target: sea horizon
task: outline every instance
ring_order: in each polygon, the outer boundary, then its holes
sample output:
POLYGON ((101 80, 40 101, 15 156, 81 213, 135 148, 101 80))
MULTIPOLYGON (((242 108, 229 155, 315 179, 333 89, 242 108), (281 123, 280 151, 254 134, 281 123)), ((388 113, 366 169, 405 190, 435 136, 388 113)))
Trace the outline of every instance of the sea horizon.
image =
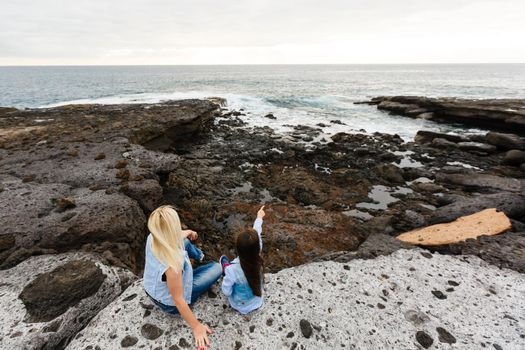
POLYGON ((132 67, 155 66, 332 66, 336 65, 343 66, 368 66, 400 66, 407 65, 411 66, 418 65, 525 65, 525 61, 523 62, 419 62, 397 63, 316 63, 239 63, 223 64, 219 63, 201 64, 118 64, 42 64, 0 65, 1 68, 10 67, 132 67))

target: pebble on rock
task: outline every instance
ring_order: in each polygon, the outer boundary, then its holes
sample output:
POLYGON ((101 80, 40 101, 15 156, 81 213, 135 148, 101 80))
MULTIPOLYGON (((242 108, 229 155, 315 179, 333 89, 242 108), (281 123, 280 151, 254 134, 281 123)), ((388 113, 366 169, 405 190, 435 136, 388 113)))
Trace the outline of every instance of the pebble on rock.
POLYGON ((435 297, 441 300, 446 299, 447 299, 447 296, 442 292, 438 290, 433 290, 432 293, 435 297))
POLYGON ((456 338, 446 330, 445 329, 441 327, 437 327, 436 329, 439 335, 439 338, 438 338, 440 342, 445 343, 452 344, 457 342, 456 338))
POLYGON ((418 331, 416 334, 416 340, 426 349, 428 349, 433 343, 434 342, 432 337, 427 333, 424 331, 418 331))
POLYGON ((154 340, 160 337, 164 332, 163 330, 156 326, 151 324, 146 323, 142 326, 141 331, 142 336, 149 340, 154 340))
POLYGON ((138 341, 139 340, 135 337, 127 335, 121 341, 121 346, 124 348, 129 347, 135 345, 138 341))
POLYGON ((311 326, 310 322, 304 319, 301 319, 300 322, 300 328, 302 333, 305 338, 310 338, 313 332, 312 326, 311 326))

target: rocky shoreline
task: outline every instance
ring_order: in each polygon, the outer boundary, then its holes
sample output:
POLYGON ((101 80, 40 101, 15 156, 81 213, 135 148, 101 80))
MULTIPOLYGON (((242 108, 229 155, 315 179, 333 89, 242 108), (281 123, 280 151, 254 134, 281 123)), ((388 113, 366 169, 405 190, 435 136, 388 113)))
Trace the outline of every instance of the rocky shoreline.
POLYGON ((432 120, 440 122, 466 124, 466 125, 479 128, 484 127, 494 130, 505 131, 525 135, 525 100, 521 99, 483 99, 479 100, 452 98, 433 98, 418 96, 384 96, 374 98, 369 101, 361 102, 366 104, 377 105, 377 108, 391 113, 414 118, 419 118, 432 120))
POLYGON ((156 104, 114 105, 82 105, 30 110, 0 109, 0 203, 4 209, 0 215, 4 230, 0 236, 1 304, 7 311, 0 332, 1 347, 41 349, 63 348, 82 349, 133 347, 182 349, 190 338, 179 321, 165 320, 147 305, 138 282, 128 287, 141 274, 147 214, 159 204, 175 204, 185 225, 199 232, 206 255, 213 260, 223 253, 233 254, 233 234, 238 226, 249 224, 260 203, 270 204, 264 232, 266 266, 269 276, 268 307, 251 317, 256 328, 229 311, 220 317, 225 301, 214 293, 197 305, 198 313, 218 329, 218 348, 260 348, 264 338, 269 347, 295 348, 339 346, 342 339, 353 339, 355 349, 384 343, 404 348, 484 347, 517 349, 525 344, 524 334, 517 331, 525 319, 523 310, 514 310, 499 333, 483 334, 483 324, 472 321, 470 331, 429 307, 422 312, 433 320, 411 325, 396 336, 390 334, 406 307, 395 304, 386 321, 382 307, 365 307, 372 324, 339 333, 353 317, 353 312, 333 317, 338 320, 328 331, 323 329, 340 297, 356 299, 348 283, 359 283, 363 293, 378 294, 373 281, 364 282, 358 272, 362 265, 379 277, 384 269, 392 270, 389 281, 422 293, 434 288, 435 277, 425 282, 424 274, 439 275, 442 268, 457 276, 487 273, 481 282, 466 276, 464 285, 481 292, 479 283, 495 284, 496 297, 480 295, 474 306, 457 309, 468 295, 456 290, 452 315, 473 319, 481 317, 480 304, 503 310, 523 298, 525 291, 518 288, 506 296, 497 293, 504 284, 524 286, 525 258, 525 152, 523 100, 474 101, 412 97, 380 97, 369 102, 386 111, 440 121, 477 123, 495 130, 485 135, 464 136, 420 131, 413 142, 404 142, 399 136, 384 134, 324 134, 322 123, 315 128, 298 125, 290 133, 280 134, 267 127, 248 127, 243 120, 243 111, 226 110, 223 99, 170 101, 156 104), (500 235, 419 250, 395 240, 396 235, 415 228, 449 221, 494 206, 511 218, 513 230, 500 235), (339 297, 326 294, 326 310, 313 312, 306 318, 315 337, 305 337, 299 318, 278 315, 299 308, 297 302, 313 296, 307 290, 324 290, 321 281, 299 277, 303 273, 324 274, 344 280, 339 297), (421 273, 406 277, 399 267, 421 269, 421 273), (153 324, 145 330, 124 330, 129 325, 153 324), (272 338, 271 334, 289 329, 295 335, 272 338), (297 288, 295 301, 281 299, 293 288, 297 288), (453 330, 456 342, 438 341, 453 330), (71 292, 67 298, 55 291, 65 288, 71 292), (92 289, 86 288, 86 281, 98 281, 92 289), (50 306, 40 300, 56 300, 50 306), (516 134, 499 132, 511 128, 516 134), (114 323, 115 331, 104 329, 114 323), (27 269, 36 271, 32 278, 27 269))

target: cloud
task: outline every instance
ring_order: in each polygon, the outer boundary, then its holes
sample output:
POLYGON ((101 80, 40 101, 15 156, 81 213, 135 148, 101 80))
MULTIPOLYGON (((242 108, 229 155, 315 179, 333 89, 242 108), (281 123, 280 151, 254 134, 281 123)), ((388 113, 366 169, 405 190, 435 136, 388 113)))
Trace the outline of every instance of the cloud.
POLYGON ((25 64, 223 64, 262 63, 391 63, 414 62, 525 62, 525 23, 519 16, 525 12, 525 2, 520 0, 483 1, 467 0, 410 0, 394 2, 387 0, 335 0, 315 1, 311 0, 263 1, 160 0, 152 1, 139 0, 85 1, 45 0, 20 0, 3 5, 0 15, 0 64, 8 65, 25 64))

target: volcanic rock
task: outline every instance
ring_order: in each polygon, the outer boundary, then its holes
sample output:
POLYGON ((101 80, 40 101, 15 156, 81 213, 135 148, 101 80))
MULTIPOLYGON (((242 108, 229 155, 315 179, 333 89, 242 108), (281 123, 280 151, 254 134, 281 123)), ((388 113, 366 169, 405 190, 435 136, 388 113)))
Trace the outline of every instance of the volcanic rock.
POLYGON ((514 165, 518 166, 525 163, 525 151, 517 150, 511 150, 506 153, 502 162, 503 164, 507 164, 514 165))
POLYGON ((444 174, 440 173, 436 175, 436 179, 440 182, 450 185, 462 186, 469 190, 494 191, 499 191, 524 193, 525 185, 525 180, 523 179, 508 178, 485 174, 444 174))
POLYGON ((509 134, 493 132, 488 132, 486 137, 487 142, 503 150, 510 150, 514 149, 523 150, 525 149, 525 140, 524 138, 514 134, 509 134))
POLYGON ((525 100, 521 99, 479 99, 479 100, 452 98, 433 98, 417 96, 388 96, 373 98, 369 103, 376 104, 378 109, 387 111, 394 114, 398 114, 410 117, 417 117, 411 111, 423 109, 432 113, 432 120, 450 123, 461 123, 478 127, 486 127, 495 130, 502 130, 506 131, 511 130, 514 132, 525 133, 525 100))
MULTIPOLYGON (((448 344, 441 343, 439 327, 452 330, 457 343, 466 348, 476 348, 486 340, 518 348, 523 344, 519 323, 525 320, 525 305, 516 302, 525 291, 525 275, 509 270, 501 270, 475 257, 461 257, 433 254, 431 259, 424 257, 419 249, 403 250, 371 260, 354 260, 346 264, 331 262, 313 263, 265 275, 265 305, 251 315, 249 320, 230 308, 222 292, 214 299, 204 297, 193 306, 193 312, 216 332, 209 337, 216 349, 232 349, 240 342, 243 348, 272 349, 290 348, 295 341, 297 348, 346 348, 350 338, 355 348, 394 349, 405 343, 413 348, 417 342, 414 336, 417 330, 422 329, 434 340, 433 346, 444 349, 448 344), (449 279, 458 282, 454 292, 447 299, 437 300, 430 291, 448 288, 449 279), (424 314, 424 325, 416 327, 405 315, 410 311, 418 311, 424 314), (313 334, 308 338, 301 336, 301 319, 312 323, 313 334), (389 312, 370 306, 378 303, 385 305, 389 312), (489 293, 490 286, 498 286, 497 294, 489 293), (508 315, 518 321, 504 320, 504 315, 508 315), (270 326, 266 322, 270 317, 273 321, 270 326), (345 308, 333 308, 334 303, 345 308), (288 338, 291 331, 297 336, 288 338)), ((180 317, 169 317, 155 306, 145 321, 141 304, 152 305, 139 280, 92 320, 82 332, 82 336, 74 340, 66 349, 75 350, 98 345, 102 348, 118 348, 125 335, 137 338, 137 348, 169 347, 183 339, 192 339, 191 330, 180 317), (153 341, 140 336, 143 324, 152 324, 165 332, 153 341), (122 301, 133 294, 138 295, 130 301, 122 301)))
POLYGON ((0 332, 0 347, 6 349, 54 349, 65 346, 89 321, 93 317, 122 292, 135 278, 133 274, 123 269, 106 266, 95 256, 83 253, 68 253, 56 255, 45 255, 31 258, 8 270, 0 271, 0 305, 3 311, 0 332))
POLYGON ((469 151, 467 152, 474 151, 481 152, 492 153, 496 151, 496 147, 485 143, 475 142, 459 142, 458 145, 459 149, 465 151, 469 151))
POLYGON ((425 144, 426 143, 430 143, 435 139, 437 138, 444 139, 451 142, 455 143, 467 141, 464 137, 452 134, 441 133, 423 130, 419 130, 416 134, 414 141, 417 143, 425 144))
POLYGON ((502 192, 497 194, 480 195, 472 197, 460 197, 455 199, 453 203, 441 207, 435 210, 430 217, 429 222, 433 224, 446 222, 450 222, 462 216, 473 214, 482 210, 489 208, 495 208, 499 211, 501 211, 511 218, 518 219, 525 217, 525 196, 517 193, 502 192))

